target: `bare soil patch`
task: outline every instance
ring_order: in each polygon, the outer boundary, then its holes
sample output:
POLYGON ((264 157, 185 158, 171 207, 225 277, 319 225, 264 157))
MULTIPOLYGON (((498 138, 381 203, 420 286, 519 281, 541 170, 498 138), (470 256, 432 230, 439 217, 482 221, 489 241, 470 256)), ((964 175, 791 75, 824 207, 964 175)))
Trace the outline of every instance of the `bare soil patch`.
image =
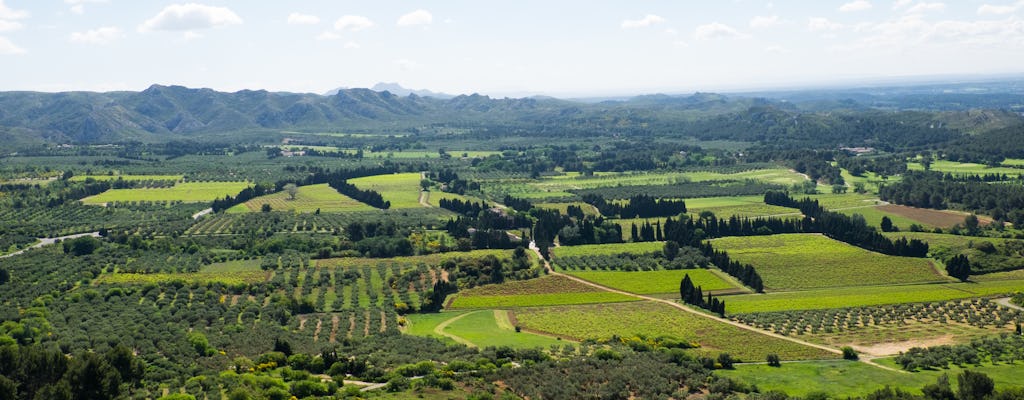
MULTIPOLYGON (((935 210, 897 205, 890 204, 877 207, 879 210, 921 222, 921 223, 944 228, 949 228, 957 224, 963 224, 965 218, 968 214, 966 213, 948 210, 935 210)), ((979 221, 982 225, 986 225, 992 222, 991 218, 979 216, 979 221)))

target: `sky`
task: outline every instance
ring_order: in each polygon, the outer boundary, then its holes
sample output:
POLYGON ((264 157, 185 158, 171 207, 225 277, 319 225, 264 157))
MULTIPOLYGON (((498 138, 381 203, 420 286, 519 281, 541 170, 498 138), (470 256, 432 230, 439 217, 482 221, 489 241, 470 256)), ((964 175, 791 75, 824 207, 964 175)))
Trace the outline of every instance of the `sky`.
POLYGON ((479 93, 497 96, 540 94, 566 97, 768 89, 930 76, 1024 74, 1024 0, 945 1, 885 0, 814 1, 680 0, 611 1, 577 0, 314 1, 196 0, 192 2, 137 0, 0 0, 0 91, 141 90, 153 84, 205 87, 223 91, 250 89, 321 93, 337 87, 369 87, 379 82, 396 82, 405 87, 457 94, 479 93))

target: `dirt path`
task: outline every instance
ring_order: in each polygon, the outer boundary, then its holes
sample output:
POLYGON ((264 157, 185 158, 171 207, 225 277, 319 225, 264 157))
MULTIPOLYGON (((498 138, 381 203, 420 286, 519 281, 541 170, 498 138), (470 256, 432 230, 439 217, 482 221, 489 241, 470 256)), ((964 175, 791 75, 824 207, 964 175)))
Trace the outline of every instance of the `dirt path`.
MULTIPOLYGON (((710 319, 727 324, 752 332, 823 350, 835 354, 842 354, 840 350, 830 347, 809 342, 771 332, 763 331, 747 325, 727 319, 703 313, 671 300, 662 299, 654 297, 637 294, 616 289, 601 285, 569 275, 564 274, 554 271, 549 262, 541 258, 544 262, 544 266, 550 275, 561 276, 592 287, 606 291, 649 301, 665 304, 675 308, 701 317, 710 319)), ((860 361, 879 368, 897 372, 905 372, 899 370, 878 364, 869 359, 862 359, 860 361)), ((539 249, 534 242, 530 242, 530 248, 540 257, 539 249)))
POLYGON ((474 311, 472 312, 464 313, 447 320, 438 325, 434 328, 433 332, 439 335, 450 338, 458 343, 463 344, 469 347, 474 348, 478 346, 469 341, 461 337, 445 332, 444 331, 445 328, 452 323, 471 314, 473 314, 482 311, 474 311))
POLYGON ((213 212, 213 208, 208 208, 203 210, 202 210, 192 215, 192 219, 196 220, 205 215, 209 214, 213 212))
POLYGON ((6 258, 21 254, 30 249, 38 248, 56 243, 56 242, 71 239, 88 236, 95 237, 100 237, 98 230, 97 232, 92 232, 69 235, 52 238, 39 238, 39 242, 29 247, 15 252, 0 256, 0 258, 6 258))
POLYGON ((425 190, 421 190, 419 197, 419 202, 423 207, 427 208, 431 208, 433 207, 429 202, 429 194, 430 192, 425 190))
POLYGON ((1008 298, 1003 298, 995 299, 994 301, 999 305, 1018 310, 1020 310, 1024 311, 1024 307, 1023 307, 1013 304, 1010 302, 1011 298, 1007 297, 1008 298))

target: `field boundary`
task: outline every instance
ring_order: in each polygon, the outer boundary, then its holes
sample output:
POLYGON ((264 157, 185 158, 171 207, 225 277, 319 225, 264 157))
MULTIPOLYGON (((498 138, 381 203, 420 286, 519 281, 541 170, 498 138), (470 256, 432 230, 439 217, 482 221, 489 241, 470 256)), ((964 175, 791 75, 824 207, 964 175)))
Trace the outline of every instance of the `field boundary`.
MULTIPOLYGON (((607 291, 634 297, 653 302, 666 304, 683 311, 719 322, 728 324, 749 331, 764 335, 823 350, 835 354, 843 354, 840 350, 830 347, 809 342, 787 336, 764 331, 749 326, 741 323, 707 314, 690 308, 674 301, 636 294, 604 286, 569 275, 554 271, 551 267, 548 261, 541 258, 548 273, 552 275, 561 275, 581 283, 586 284, 607 291)), ((903 373, 903 371, 888 367, 874 362, 873 359, 862 358, 858 361, 883 369, 903 373)), ((539 249, 534 242, 530 242, 530 249, 540 256, 539 249)))

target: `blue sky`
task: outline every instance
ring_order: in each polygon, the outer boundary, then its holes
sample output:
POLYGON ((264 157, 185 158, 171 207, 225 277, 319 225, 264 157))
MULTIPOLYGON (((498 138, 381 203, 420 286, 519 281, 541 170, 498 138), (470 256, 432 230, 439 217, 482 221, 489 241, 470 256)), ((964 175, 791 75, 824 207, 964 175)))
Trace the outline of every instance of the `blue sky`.
POLYGON ((819 1, 529 1, 278 1, 0 0, 0 90, 141 90, 153 83, 215 88, 219 90, 261 89, 319 93, 335 87, 367 87, 379 82, 397 82, 406 87, 456 93, 476 92, 494 95, 547 94, 561 96, 611 95, 662 92, 721 91, 824 84, 891 78, 961 74, 1024 74, 1024 0, 949 1, 879 0, 819 1))

